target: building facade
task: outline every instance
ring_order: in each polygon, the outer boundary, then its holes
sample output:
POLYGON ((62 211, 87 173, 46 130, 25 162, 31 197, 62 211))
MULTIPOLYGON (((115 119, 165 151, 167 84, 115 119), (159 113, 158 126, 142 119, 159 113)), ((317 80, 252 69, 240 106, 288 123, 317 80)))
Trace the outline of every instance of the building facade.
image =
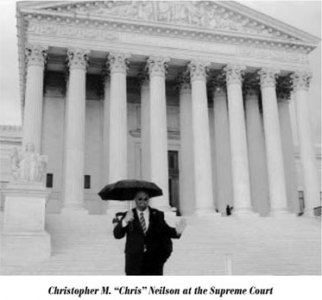
POLYGON ((107 204, 99 199, 97 193, 105 184, 127 178, 134 178, 155 181, 163 190, 164 196, 153 199, 151 205, 166 211, 175 206, 181 215, 226 213, 226 206, 232 206, 235 215, 285 215, 302 211, 312 216, 314 208, 320 205, 320 188, 315 147, 311 136, 310 119, 307 102, 311 75, 307 55, 320 43, 317 38, 234 2, 96 1, 66 2, 20 2, 17 7, 21 90, 23 117, 22 148, 31 142, 38 153, 48 155, 47 186, 52 192, 46 208, 49 212, 78 211, 101 214, 127 208, 127 204, 112 201, 107 204), (295 157, 289 106, 292 100, 296 109, 299 158, 295 157), (303 190, 305 206, 299 201, 298 190, 300 184, 303 190))

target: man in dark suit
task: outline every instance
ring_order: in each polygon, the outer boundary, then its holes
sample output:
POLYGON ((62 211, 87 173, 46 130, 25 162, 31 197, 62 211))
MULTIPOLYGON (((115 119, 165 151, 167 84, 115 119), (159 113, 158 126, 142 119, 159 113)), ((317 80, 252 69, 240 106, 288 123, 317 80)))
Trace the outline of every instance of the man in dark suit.
POLYGON ((171 238, 179 238, 186 226, 185 220, 182 218, 175 228, 170 227, 164 220, 164 213, 149 206, 149 196, 145 191, 139 191, 135 198, 136 207, 124 214, 115 227, 113 232, 116 239, 122 239, 126 234, 125 257, 125 271, 126 275, 163 275, 163 268, 164 264, 172 252, 172 243, 171 238))

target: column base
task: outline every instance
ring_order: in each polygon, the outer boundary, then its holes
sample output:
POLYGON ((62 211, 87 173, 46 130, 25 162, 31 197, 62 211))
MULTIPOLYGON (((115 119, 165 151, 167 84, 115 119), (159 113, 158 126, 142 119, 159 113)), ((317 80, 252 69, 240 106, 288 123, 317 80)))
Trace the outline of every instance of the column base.
POLYGON ((271 211, 268 215, 267 217, 277 218, 281 219, 288 218, 295 218, 296 216, 297 215, 293 214, 286 210, 282 210, 278 211, 271 211))
POLYGON ((320 216, 322 215, 318 213, 318 210, 315 211, 313 208, 311 209, 304 210, 303 215, 303 216, 308 217, 313 217, 320 216))
POLYGON ((195 216, 200 217, 220 217, 222 216, 221 213, 215 211, 210 209, 197 209, 194 214, 195 216))
POLYGON ((235 210, 237 211, 233 210, 232 213, 232 215, 231 216, 241 218, 255 217, 259 217, 260 215, 257 213, 251 210, 246 209, 244 210, 235 210))
POLYGON ((1 253, 2 251, 1 262, 4 265, 16 265, 20 266, 27 265, 35 263, 42 262, 50 258, 51 250, 51 245, 50 236, 47 232, 43 231, 44 232, 6 232, 2 233, 1 237, 2 241, 2 245, 1 253))
POLYGON ((88 211, 83 207, 79 206, 66 206, 61 209, 61 214, 71 214, 84 215, 88 215, 88 211))

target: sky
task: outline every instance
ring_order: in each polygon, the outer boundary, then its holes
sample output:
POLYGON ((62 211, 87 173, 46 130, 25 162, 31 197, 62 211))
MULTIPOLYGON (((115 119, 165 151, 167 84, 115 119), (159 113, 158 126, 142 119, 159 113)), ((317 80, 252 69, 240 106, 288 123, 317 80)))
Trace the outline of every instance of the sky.
MULTIPOLYGON (((20 99, 18 71, 17 38, 15 12, 16 1, 12 0, 1 0, 0 3, 0 125, 21 125, 20 99)), ((316 36, 321 38, 321 1, 258 1, 238 1, 252 8, 316 36)), ((314 123, 314 136, 320 136, 320 128, 321 108, 320 100, 321 96, 320 86, 321 80, 321 45, 310 56, 311 65, 313 72, 314 78, 311 85, 311 92, 315 100, 310 104, 310 108, 313 115, 314 123)))

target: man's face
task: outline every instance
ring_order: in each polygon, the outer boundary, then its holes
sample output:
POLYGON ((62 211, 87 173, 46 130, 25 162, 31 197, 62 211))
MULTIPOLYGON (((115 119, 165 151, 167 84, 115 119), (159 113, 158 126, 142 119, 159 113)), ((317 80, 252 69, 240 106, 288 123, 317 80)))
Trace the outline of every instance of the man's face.
POLYGON ((135 200, 136 206, 138 210, 143 211, 148 207, 149 203, 149 198, 148 194, 142 191, 143 192, 138 192, 135 198, 135 200))

